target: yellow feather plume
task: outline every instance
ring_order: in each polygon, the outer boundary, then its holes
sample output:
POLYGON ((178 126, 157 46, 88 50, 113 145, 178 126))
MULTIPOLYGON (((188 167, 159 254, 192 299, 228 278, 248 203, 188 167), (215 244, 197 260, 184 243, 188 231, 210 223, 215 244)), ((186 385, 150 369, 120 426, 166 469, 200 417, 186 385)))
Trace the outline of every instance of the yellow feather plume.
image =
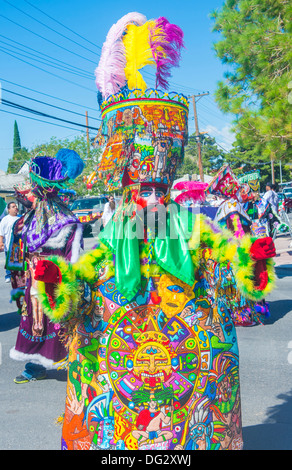
POLYGON ((127 27, 127 31, 123 39, 125 50, 126 61, 125 74, 129 90, 130 89, 140 89, 143 94, 147 87, 147 86, 139 70, 147 65, 155 65, 155 61, 153 57, 149 41, 150 37, 150 28, 155 22, 151 20, 140 26, 132 24, 127 27))

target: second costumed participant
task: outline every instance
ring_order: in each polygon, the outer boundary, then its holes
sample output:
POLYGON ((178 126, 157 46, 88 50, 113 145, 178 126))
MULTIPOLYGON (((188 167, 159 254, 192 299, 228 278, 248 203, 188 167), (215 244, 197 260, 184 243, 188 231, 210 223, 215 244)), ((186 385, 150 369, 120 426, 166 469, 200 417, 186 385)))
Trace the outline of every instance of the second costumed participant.
MULTIPOLYGON (((246 212, 244 208, 245 203, 250 199, 249 188, 247 184, 241 184, 232 171, 229 165, 224 165, 214 177, 205 190, 206 194, 214 194, 219 195, 224 199, 218 208, 214 220, 214 222, 223 228, 232 232, 236 238, 241 240, 243 246, 246 239, 255 241, 260 237, 253 232, 253 221, 246 212)), ((253 298, 249 296, 244 296, 242 290, 237 288, 237 281, 234 277, 232 266, 232 262, 228 261, 225 265, 225 275, 226 279, 229 284, 229 290, 228 297, 231 305, 233 321, 236 326, 253 326, 257 324, 263 324, 266 318, 270 316, 269 307, 265 300, 255 292, 253 298)), ((273 268, 269 274, 271 279, 273 275, 273 268)), ((272 240, 267 237, 263 236, 267 240, 272 240)), ((271 269, 273 264, 268 264, 271 269)), ((272 289, 273 282, 269 285, 272 289)))
POLYGON ((60 191, 70 185, 83 170, 84 164, 81 158, 75 151, 68 149, 61 149, 55 157, 38 156, 29 161, 29 171, 30 187, 18 193, 27 204, 29 210, 16 222, 14 229, 14 252, 18 255, 19 272, 25 275, 24 294, 22 298, 21 319, 16 341, 15 347, 10 350, 10 357, 15 360, 26 362, 23 372, 14 379, 14 383, 21 384, 46 378, 47 370, 56 369, 66 364, 67 352, 62 335, 62 329, 60 325, 52 322, 45 312, 40 302, 37 287, 38 282, 35 276, 36 267, 39 260, 55 255, 62 259, 73 262, 77 261, 83 241, 83 230, 82 225, 58 195, 60 191))

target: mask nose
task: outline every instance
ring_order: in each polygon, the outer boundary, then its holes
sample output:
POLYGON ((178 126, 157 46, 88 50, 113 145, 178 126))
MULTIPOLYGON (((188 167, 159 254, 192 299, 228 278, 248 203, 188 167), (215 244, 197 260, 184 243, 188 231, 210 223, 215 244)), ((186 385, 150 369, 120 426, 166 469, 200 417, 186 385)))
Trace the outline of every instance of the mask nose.
POLYGON ((154 204, 158 203, 159 200, 157 196, 156 195, 155 191, 153 191, 147 200, 147 203, 150 204, 154 204))

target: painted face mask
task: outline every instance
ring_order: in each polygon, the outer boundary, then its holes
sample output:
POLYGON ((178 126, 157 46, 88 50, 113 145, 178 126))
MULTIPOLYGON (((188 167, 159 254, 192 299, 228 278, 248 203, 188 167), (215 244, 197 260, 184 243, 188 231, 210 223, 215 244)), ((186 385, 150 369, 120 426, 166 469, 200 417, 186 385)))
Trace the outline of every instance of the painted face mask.
POLYGON ((163 311, 168 318, 170 318, 175 315, 182 311, 184 307, 187 302, 192 296, 192 291, 191 287, 175 278, 172 276, 162 275, 158 287, 158 293, 162 300, 160 304, 163 311))

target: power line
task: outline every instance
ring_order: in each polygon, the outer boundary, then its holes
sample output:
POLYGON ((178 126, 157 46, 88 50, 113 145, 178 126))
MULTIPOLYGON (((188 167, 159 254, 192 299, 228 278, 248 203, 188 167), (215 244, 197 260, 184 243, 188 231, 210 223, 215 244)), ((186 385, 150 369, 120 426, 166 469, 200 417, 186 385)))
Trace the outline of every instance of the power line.
POLYGON ((56 59, 49 55, 38 51, 37 50, 18 42, 6 37, 6 36, 0 34, 0 36, 21 46, 35 52, 40 55, 47 57, 53 61, 45 60, 43 63, 42 59, 38 55, 30 53, 24 50, 23 49, 0 40, 0 42, 8 46, 19 50, 25 54, 22 54, 16 51, 2 47, 3 53, 5 49, 21 56, 27 57, 32 60, 34 60, 41 63, 61 70, 81 77, 93 81, 93 75, 91 75, 82 69, 78 67, 71 65, 66 62, 56 59), (62 67, 54 63, 54 61, 64 64, 65 68, 62 67), (77 70, 81 71, 81 73, 78 73, 77 70), (50 62, 54 65, 50 65, 49 61, 50 62), (34 59, 32 56, 37 57, 34 59), (70 68, 74 68, 71 71, 70 68), (69 69, 66 68, 69 67, 69 69))
POLYGON ((0 108, 0 112, 13 115, 22 117, 28 119, 40 122, 47 124, 56 125, 54 126, 65 128, 76 131, 74 128, 58 124, 45 121, 39 119, 33 118, 29 116, 25 116, 18 113, 12 112, 7 111, 0 108))
POLYGON ((97 131, 100 129, 92 126, 89 126, 64 119, 38 111, 31 108, 26 107, 17 103, 15 103, 5 99, 2 99, 2 103, 7 106, 14 107, 20 110, 32 113, 40 116, 45 117, 63 122, 70 124, 72 124, 86 129, 89 128, 97 131))
MULTIPOLYGON (((95 47, 99 48, 100 50, 103 48, 90 41, 86 38, 82 36, 75 31, 66 26, 62 23, 46 13, 44 11, 37 7, 27 0, 24 0, 27 4, 34 8, 49 18, 69 31, 95 47)), ((188 93, 196 91, 203 91, 201 90, 190 87, 178 84, 170 81, 169 83, 178 86, 182 89, 187 90, 189 90, 188 93)), ((153 78, 153 80, 155 79, 155 75, 150 72, 146 71, 144 72, 153 78)))
POLYGON ((4 2, 8 4, 14 8, 19 11, 23 14, 32 19, 43 26, 71 42, 72 42, 80 47, 81 47, 94 54, 96 54, 97 53, 93 51, 85 46, 84 46, 77 42, 72 39, 70 39, 66 36, 61 33, 50 27, 44 23, 37 19, 33 16, 27 13, 21 9, 17 7, 11 3, 7 0, 4 0, 4 2))
MULTIPOLYGON (((35 54, 25 53, 27 52, 21 53, 16 51, 12 49, 12 50, 8 48, 1 46, 1 50, 4 51, 8 51, 18 55, 40 63, 41 64, 47 65, 48 67, 52 67, 55 69, 61 70, 61 71, 73 74, 85 79, 93 81, 93 77, 86 76, 83 72, 82 74, 77 71, 74 71, 67 68, 68 67, 61 66, 47 59, 42 60, 41 58, 36 56, 37 58, 31 57, 34 55, 35 57, 35 54)), ((10 45, 10 47, 16 47, 10 45)))
MULTIPOLYGON (((5 91, 11 94, 22 97, 29 100, 46 105, 54 108, 57 109, 80 116, 84 117, 84 115, 80 113, 69 110, 65 108, 60 107, 55 105, 50 104, 40 100, 35 99, 19 93, 13 92, 15 91, 7 90, 6 88, 2 88, 2 91, 5 91)), ((100 121, 101 121, 101 119, 93 118, 91 118, 100 121)))
POLYGON ((89 109, 94 111, 98 111, 98 109, 96 108, 92 108, 88 106, 86 107, 77 103, 72 102, 49 94, 32 89, 7 80, 0 77, 0 81, 2 81, 21 88, 31 91, 38 94, 46 96, 50 98, 56 99, 56 100, 60 101, 80 107, 85 109, 89 109))
MULTIPOLYGON (((75 70, 78 70, 83 73, 87 72, 83 69, 74 65, 69 64, 59 59, 53 58, 53 57, 49 55, 32 48, 12 39, 0 34, 0 38, 1 37, 21 46, 34 52, 42 56, 48 57, 48 58, 72 68, 75 70)), ((15 48, 23 51, 23 49, 12 46, 8 43, 4 41, 0 41, 7 45, 11 47, 15 47, 15 48)), ((89 71, 88 73, 88 77, 90 75, 89 71)))
POLYGON ((203 108, 202 111, 206 110, 208 112, 213 116, 218 118, 222 120, 222 116, 219 115, 219 112, 217 115, 218 110, 217 108, 217 112, 212 111, 212 110, 205 105, 206 104, 201 103, 200 106, 201 107, 203 108))
MULTIPOLYGON (((67 51, 68 52, 73 54, 96 65, 97 65, 97 62, 95 62, 78 54, 75 52, 68 50, 70 49, 65 48, 54 42, 34 32, 14 21, 4 15, 0 14, 0 16, 9 21, 26 30, 32 34, 36 35, 44 40, 49 42, 67 51)), ((180 87, 181 89, 188 90, 195 90, 190 87, 186 87, 182 85, 177 84, 174 82, 169 82, 169 85, 173 84, 180 87)), ((151 76, 151 78, 155 79, 155 75, 150 73, 151 72, 143 71, 147 74, 151 76)))
MULTIPOLYGON (((20 27, 57 46, 67 51, 93 63, 96 65, 96 62, 93 61, 65 48, 46 38, 30 30, 10 19, 0 14, 4 18, 20 27)), ((23 0, 27 3, 34 8, 38 10, 67 29, 76 34, 88 42, 101 49, 101 47, 96 45, 80 35, 56 20, 26 0, 23 0)), ((4 1, 24 14, 30 17, 44 26, 54 31, 55 33, 60 34, 67 39, 70 40, 69 38, 65 36, 41 22, 34 17, 28 14, 6 0, 4 1)), ((199 90, 193 88, 178 84, 178 83, 170 81, 169 84, 171 86, 173 85, 178 86, 181 90, 185 90, 185 93, 189 93, 195 90, 199 90)), ((155 75, 148 71, 144 71, 144 73, 149 75, 155 81, 155 75)), ((85 47, 77 43, 75 43, 82 47, 85 47)), ((73 39, 72 42, 76 42, 73 39)), ((90 50, 91 52, 96 53, 90 50)))
POLYGON ((84 57, 79 54, 68 49, 42 36, 37 33, 36 33, 14 21, 4 15, 0 14, 0 18, 1 17, 16 25, 21 28, 38 37, 62 49, 81 58, 90 62, 96 65, 96 62, 84 57))
MULTIPOLYGON (((244 157, 236 157, 235 155, 231 154, 230 155, 230 151, 227 150, 221 145, 216 141, 216 145, 222 148, 228 155, 229 152, 230 156, 230 157, 236 160, 240 160, 243 164, 247 164, 255 166, 268 165, 270 165, 270 163, 269 161, 265 162, 261 162, 247 161, 243 161, 242 158, 244 157)), ((211 137, 208 133, 205 134, 211 137)))
POLYGON ((69 31, 76 35, 85 41, 94 46, 100 49, 102 48, 85 38, 75 31, 66 26, 62 23, 46 13, 42 10, 26 0, 23 0, 32 7, 39 11, 46 16, 69 31))
MULTIPOLYGON (((198 89, 193 88, 183 85, 177 83, 170 80, 168 83, 169 83, 169 88, 173 86, 174 84, 175 91, 180 92, 184 94, 194 93, 194 91, 198 91, 198 89)), ((144 74, 153 80, 154 84, 154 88, 155 86, 155 75, 148 70, 144 70, 143 73, 144 74)))
POLYGON ((65 78, 53 73, 46 70, 36 65, 32 64, 29 62, 3 50, 2 51, 2 52, 14 58, 42 71, 58 78, 67 82, 75 85, 79 87, 95 93, 93 90, 87 87, 83 86, 65 78))

